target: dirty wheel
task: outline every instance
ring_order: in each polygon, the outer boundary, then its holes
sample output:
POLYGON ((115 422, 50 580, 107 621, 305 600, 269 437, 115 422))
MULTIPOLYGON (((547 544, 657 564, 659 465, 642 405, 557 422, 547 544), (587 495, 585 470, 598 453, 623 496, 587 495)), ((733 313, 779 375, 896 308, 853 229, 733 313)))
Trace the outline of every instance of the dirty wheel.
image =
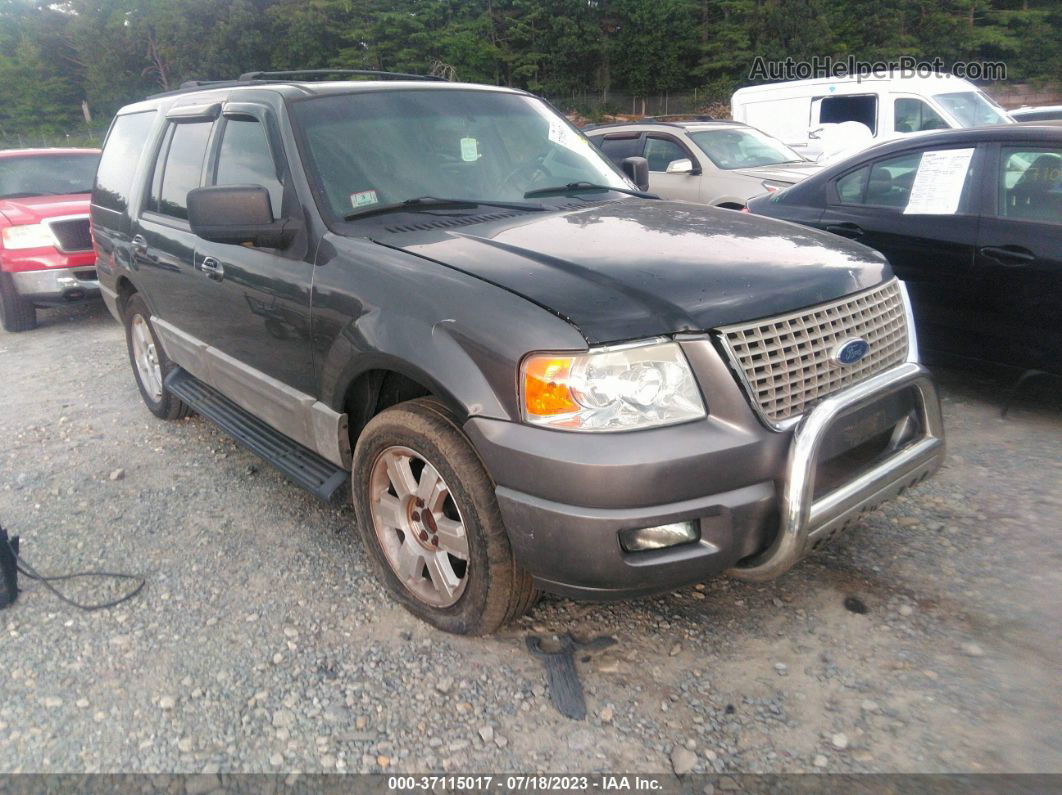
POLYGON ((515 564, 494 494, 493 484, 450 411, 434 399, 418 399, 388 409, 369 422, 356 446, 353 470, 354 499, 359 531, 391 593, 412 613, 441 629, 460 634, 487 634, 528 609, 534 592, 529 575, 515 564))
POLYGON ((123 315, 126 331, 128 351, 135 379, 145 404, 154 415, 162 419, 173 420, 188 416, 191 412, 189 407, 165 389, 164 379, 174 366, 166 356, 150 323, 150 313, 143 299, 135 293, 125 305, 123 315))

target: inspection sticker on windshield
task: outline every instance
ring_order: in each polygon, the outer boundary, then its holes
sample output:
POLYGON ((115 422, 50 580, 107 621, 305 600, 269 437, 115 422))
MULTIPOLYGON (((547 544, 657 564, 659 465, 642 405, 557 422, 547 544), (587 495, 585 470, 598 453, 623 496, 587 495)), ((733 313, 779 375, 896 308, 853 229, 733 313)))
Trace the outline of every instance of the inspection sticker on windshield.
POLYGON ((904 214, 941 214, 948 215, 956 213, 974 149, 967 148, 937 151, 927 151, 922 155, 904 214))
POLYGON ((356 208, 378 203, 378 198, 375 190, 369 190, 350 194, 351 205, 356 208))
POLYGON ((478 146, 478 142, 476 138, 468 137, 460 139, 461 156, 463 161, 468 162, 476 161, 479 157, 478 146))

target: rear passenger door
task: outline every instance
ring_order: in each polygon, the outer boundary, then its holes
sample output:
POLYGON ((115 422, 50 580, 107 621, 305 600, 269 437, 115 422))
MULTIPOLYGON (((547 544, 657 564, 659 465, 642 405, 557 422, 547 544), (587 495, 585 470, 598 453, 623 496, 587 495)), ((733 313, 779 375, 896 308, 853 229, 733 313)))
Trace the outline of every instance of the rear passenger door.
POLYGON ((149 301, 153 314, 191 334, 202 328, 205 316, 197 288, 199 276, 194 267, 196 237, 192 234, 187 218, 187 192, 201 185, 208 146, 221 105, 206 107, 185 107, 170 111, 167 117, 167 127, 161 139, 146 197, 135 220, 131 244, 133 267, 138 273, 137 281, 149 301))
MULTIPOLYGON (((263 374, 309 395, 314 392, 313 358, 310 337, 310 293, 314 266, 305 259, 305 238, 301 235, 286 249, 260 248, 196 240, 194 258, 198 277, 195 288, 202 314, 201 332, 209 343, 238 362, 253 377, 263 374)), ((204 181, 205 185, 258 185, 268 189, 274 219, 299 215, 298 203, 290 178, 278 126, 270 109, 250 103, 226 103, 211 150, 204 181)))
POLYGON ((975 266, 983 291, 978 317, 982 345, 987 358, 1024 368, 1039 368, 1062 374, 1062 146, 1031 142, 991 146, 984 210, 978 234, 975 266))

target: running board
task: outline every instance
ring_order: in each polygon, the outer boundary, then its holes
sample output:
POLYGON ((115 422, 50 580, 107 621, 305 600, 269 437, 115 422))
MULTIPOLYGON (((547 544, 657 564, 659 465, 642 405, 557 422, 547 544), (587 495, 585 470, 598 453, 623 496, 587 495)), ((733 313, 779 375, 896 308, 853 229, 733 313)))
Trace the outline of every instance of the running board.
POLYGON ((321 499, 330 502, 336 498, 339 491, 349 481, 349 473, 307 448, 280 433, 211 387, 198 380, 180 367, 176 367, 165 379, 166 389, 233 438, 238 444, 267 461, 295 483, 321 499))

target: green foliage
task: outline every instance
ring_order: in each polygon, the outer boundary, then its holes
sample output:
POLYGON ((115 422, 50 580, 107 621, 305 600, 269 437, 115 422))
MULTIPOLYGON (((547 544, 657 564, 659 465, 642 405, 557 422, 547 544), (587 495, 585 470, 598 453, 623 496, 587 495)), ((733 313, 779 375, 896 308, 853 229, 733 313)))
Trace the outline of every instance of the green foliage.
POLYGON ((0 141, 15 135, 93 134, 82 117, 83 101, 99 124, 123 104, 192 79, 221 79, 260 69, 340 67, 425 72, 435 67, 461 80, 515 86, 553 97, 570 97, 590 115, 604 114, 612 95, 634 97, 697 89, 703 102, 726 101, 735 88, 745 83, 753 58, 804 60, 817 55, 888 61, 905 55, 923 59, 1006 61, 1015 80, 1058 80, 1062 73, 1062 4, 1055 0, 58 0, 0 0, 0 141))

